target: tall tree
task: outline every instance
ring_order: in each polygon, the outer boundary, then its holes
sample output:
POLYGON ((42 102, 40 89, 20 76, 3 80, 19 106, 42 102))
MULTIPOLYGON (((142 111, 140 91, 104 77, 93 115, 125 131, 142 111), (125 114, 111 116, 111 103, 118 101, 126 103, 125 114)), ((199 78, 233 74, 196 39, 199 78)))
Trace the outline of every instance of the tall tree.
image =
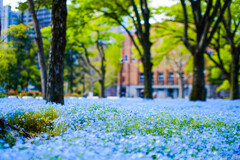
POLYGON ((136 0, 132 0, 128 1, 120 0, 111 1, 107 0, 89 0, 91 1, 78 0, 81 4, 80 6, 85 10, 89 10, 93 12, 98 11, 98 13, 103 13, 104 16, 112 19, 125 30, 130 37, 137 51, 141 58, 140 58, 143 65, 144 73, 144 97, 148 98, 152 98, 152 71, 151 52, 151 48, 152 44, 150 40, 150 32, 151 26, 149 21, 151 15, 147 0, 140 0, 136 2, 136 0), (124 17, 129 17, 130 21, 132 22, 133 30, 126 26, 123 20, 124 17))
POLYGON ((237 32, 239 31, 240 19, 239 9, 240 5, 240 1, 238 0, 234 0, 236 1, 233 1, 232 5, 228 7, 226 15, 226 19, 225 16, 222 20, 224 27, 226 31, 226 36, 229 43, 231 47, 231 52, 232 60, 230 76, 231 77, 230 84, 231 84, 230 91, 230 99, 238 99, 239 97, 239 66, 240 46, 240 37, 238 33, 237 32))
MULTIPOLYGON (((109 84, 109 80, 113 75, 106 77, 110 70, 113 71, 114 66, 108 67, 111 63, 109 60, 111 56, 109 53, 111 49, 111 53, 115 59, 110 59, 114 61, 117 57, 117 61, 119 61, 120 55, 118 51, 120 51, 120 43, 123 39, 121 35, 110 30, 116 26, 116 22, 111 19, 104 17, 103 16, 99 17, 93 14, 87 10, 80 13, 76 12, 77 7, 74 4, 70 6, 71 10, 69 11, 68 22, 68 28, 67 32, 69 40, 67 45, 75 46, 79 46, 74 48, 80 53, 84 53, 88 67, 97 74, 99 84, 100 84, 99 97, 105 97, 106 80, 109 84), (114 45, 117 47, 112 47, 114 45)), ((93 77, 91 77, 92 81, 93 83, 93 77)))
MULTIPOLYGON (((217 68, 221 70, 221 72, 223 75, 223 79, 228 81, 230 85, 230 99, 238 99, 239 97, 239 68, 240 40, 240 36, 238 32, 240 23, 240 15, 238 14, 240 5, 238 0, 234 0, 231 4, 227 9, 222 20, 222 24, 218 27, 217 31, 214 36, 210 44, 210 47, 214 49, 214 52, 207 52, 207 55, 209 58, 217 68)), ((216 77, 216 74, 213 75, 216 77)))
POLYGON ((54 0, 52 3, 52 25, 51 40, 51 44, 49 58, 49 72, 47 84, 47 100, 48 102, 52 102, 64 104, 63 82, 64 70, 64 55, 66 43, 66 23, 67 15, 66 0, 54 0))
POLYGON ((41 82, 42 95, 44 99, 46 99, 46 95, 47 77, 46 65, 45 62, 44 51, 42 37, 40 29, 39 22, 37 18, 37 16, 34 7, 34 1, 32 0, 28 0, 28 3, 29 11, 31 15, 33 21, 35 33, 36 33, 36 42, 38 50, 38 60, 40 68, 41 82))
POLYGON ((9 89, 16 89, 17 85, 21 85, 23 89, 24 88, 26 87, 30 84, 38 84, 40 79, 40 75, 36 65, 35 56, 36 56, 34 51, 33 53, 33 49, 32 40, 29 32, 30 26, 28 25, 18 24, 20 25, 13 25, 7 30, 7 34, 11 39, 11 40, 8 44, 8 49, 6 50, 10 50, 15 53, 16 57, 16 65, 11 65, 11 66, 7 75, 8 79, 8 81, 4 82, 8 85, 6 87, 9 89))
MULTIPOLYGON (((157 41, 159 41, 159 37, 161 37, 161 44, 159 45, 155 45, 158 47, 153 46, 154 49, 156 53, 153 57, 153 62, 154 66, 158 66, 159 62, 164 64, 166 68, 171 70, 171 71, 175 72, 178 82, 179 94, 179 98, 184 98, 184 93, 185 85, 188 80, 192 75, 189 70, 191 62, 190 59, 191 56, 189 52, 182 42, 182 41, 178 38, 182 36, 183 30, 182 32, 183 25, 180 23, 176 22, 166 21, 167 22, 162 22, 160 25, 158 24, 155 25, 156 28, 153 36, 157 38, 157 41)), ((194 32, 190 34, 194 35, 194 32)))
POLYGON ((194 18, 194 26, 196 30, 196 36, 194 44, 190 43, 188 35, 189 24, 187 11, 186 0, 181 0, 181 4, 183 9, 184 17, 184 35, 182 39, 185 45, 192 54, 194 60, 193 65, 194 63, 193 80, 192 89, 191 93, 190 100, 201 100, 205 101, 206 99, 205 79, 204 72, 204 54, 217 28, 223 17, 224 12, 229 5, 231 0, 226 0, 222 6, 221 4, 221 0, 216 0, 215 4, 212 0, 207 1, 207 5, 205 11, 202 7, 203 3, 201 0, 190 0, 190 7, 192 11, 192 14, 194 18))

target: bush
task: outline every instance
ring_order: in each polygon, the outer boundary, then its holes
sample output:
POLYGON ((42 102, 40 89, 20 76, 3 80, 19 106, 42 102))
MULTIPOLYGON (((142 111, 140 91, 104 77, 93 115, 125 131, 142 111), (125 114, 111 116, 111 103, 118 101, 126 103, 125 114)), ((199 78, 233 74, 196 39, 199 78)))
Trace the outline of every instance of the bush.
POLYGON ((42 96, 42 93, 39 91, 35 91, 35 96, 42 96))
POLYGON ((77 93, 72 93, 71 96, 76 97, 81 97, 81 95, 77 93))
POLYGON ((28 93, 27 91, 27 96, 30 96, 34 97, 34 92, 29 91, 28 93))
POLYGON ((18 95, 22 97, 25 96, 32 96, 33 97, 40 96, 43 94, 41 92, 37 91, 23 91, 18 95))
POLYGON ((19 93, 15 90, 10 90, 8 93, 8 95, 15 96, 19 95, 17 94, 19 93))
POLYGON ((76 93, 71 93, 73 94, 69 93, 67 94, 65 94, 64 97, 72 97, 70 96, 77 97, 81 97, 83 95, 76 93))
POLYGON ((0 93, 0 98, 2 98, 6 97, 6 94, 2 93, 0 93))
POLYGON ((19 96, 24 97, 22 96, 27 96, 27 92, 23 91, 21 92, 20 92, 19 96))
POLYGON ((33 136, 33 137, 37 135, 38 134, 45 133, 49 133, 50 135, 54 135, 52 131, 54 127, 54 125, 53 120, 57 118, 61 115, 58 110, 57 110, 53 108, 49 108, 45 111, 33 112, 26 112, 22 111, 12 114, 14 115, 10 114, 7 115, 8 121, 11 125, 15 125, 19 127, 19 128, 23 128, 33 136))

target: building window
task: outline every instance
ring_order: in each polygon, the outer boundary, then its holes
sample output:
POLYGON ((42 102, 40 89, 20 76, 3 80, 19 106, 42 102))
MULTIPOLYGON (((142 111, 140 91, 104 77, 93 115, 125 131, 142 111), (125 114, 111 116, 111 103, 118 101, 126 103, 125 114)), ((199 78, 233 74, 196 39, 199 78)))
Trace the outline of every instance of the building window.
MULTIPOLYGON (((140 84, 144 83, 144 74, 142 73, 140 73, 139 78, 139 83, 142 83, 140 84)), ((154 74, 152 72, 152 84, 154 81, 154 74)))
POLYGON ((184 81, 184 73, 181 73, 181 77, 184 81))
POLYGON ((164 84, 164 74, 163 73, 159 73, 158 76, 158 80, 159 84, 164 84))
POLYGON ((132 58, 132 59, 133 64, 136 60, 135 58, 132 58))
POLYGON ((168 84, 172 84, 170 85, 174 84, 174 74, 173 73, 169 73, 168 80, 168 84))
POLYGON ((144 74, 142 73, 140 73, 139 78, 139 83, 142 84, 144 83, 144 74))
POLYGON ((126 54, 124 58, 125 62, 128 62, 128 56, 126 54))

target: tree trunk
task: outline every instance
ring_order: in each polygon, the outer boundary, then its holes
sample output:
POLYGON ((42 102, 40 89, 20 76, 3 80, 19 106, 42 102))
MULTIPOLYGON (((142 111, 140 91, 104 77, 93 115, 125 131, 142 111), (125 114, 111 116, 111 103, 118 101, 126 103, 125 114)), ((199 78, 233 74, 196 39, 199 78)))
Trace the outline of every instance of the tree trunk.
POLYGON ((102 61, 102 66, 101 70, 102 70, 101 80, 99 81, 100 83, 100 97, 103 98, 105 97, 105 92, 104 94, 105 88, 105 84, 104 86, 105 82, 105 66, 103 66, 103 62, 102 61))
POLYGON ((235 100, 233 99, 238 99, 239 97, 239 86, 238 82, 239 83, 238 79, 239 75, 239 53, 233 53, 232 56, 231 72, 231 80, 230 95, 230 99, 235 100))
POLYGON ((83 89, 82 94, 86 93, 85 92, 85 76, 83 74, 83 79, 82 83, 83 85, 83 89))
POLYGON ((149 45, 145 47, 144 52, 143 59, 142 57, 142 62, 144 66, 143 68, 144 70, 144 97, 147 98, 153 98, 152 95, 152 70, 151 55, 150 48, 151 46, 149 42, 149 45))
POLYGON ((178 78, 179 92, 179 98, 184 98, 184 82, 183 78, 181 74, 178 74, 179 77, 178 78))
POLYGON ((206 99, 206 92, 204 74, 204 57, 203 53, 199 52, 193 53, 194 61, 193 67, 194 65, 193 78, 192 89, 190 97, 190 100, 194 101, 199 100, 205 101, 206 99))
POLYGON ((120 75, 120 79, 119 92, 119 97, 122 97, 122 77, 123 67, 123 63, 121 61, 121 66, 120 75))
POLYGON ((104 83, 105 82, 104 78, 102 76, 103 79, 99 80, 100 84, 100 92, 99 96, 100 98, 104 98, 105 96, 104 92, 105 88, 104 83))
POLYGON ((94 72, 92 68, 90 69, 90 73, 91 87, 91 91, 94 96, 94 78, 93 80, 94 72))
POLYGON ((40 68, 41 82, 42 96, 45 100, 46 99, 46 95, 47 79, 47 74, 45 61, 43 45, 41 32, 40 29, 39 24, 35 11, 34 7, 34 3, 33 0, 28 0, 29 11, 31 15, 33 21, 35 33, 36 33, 36 42, 38 50, 38 61, 40 68))
POLYGON ((71 63, 70 70, 70 92, 72 95, 73 91, 73 65, 71 63))
POLYGON ((48 102, 52 102, 64 104, 63 86, 64 66, 64 55, 66 43, 66 21, 67 15, 66 0, 54 0, 52 3, 52 27, 51 40, 51 44, 49 58, 49 73, 47 87, 47 100, 48 102))

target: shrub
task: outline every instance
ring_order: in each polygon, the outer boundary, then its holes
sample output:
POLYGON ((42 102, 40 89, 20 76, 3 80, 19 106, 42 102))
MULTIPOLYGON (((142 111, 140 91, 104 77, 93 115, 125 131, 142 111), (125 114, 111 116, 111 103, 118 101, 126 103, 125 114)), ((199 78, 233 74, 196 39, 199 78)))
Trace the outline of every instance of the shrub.
POLYGON ((77 93, 72 93, 71 96, 76 97, 81 97, 81 95, 77 93))
POLYGON ((27 91, 27 96, 32 96, 33 97, 35 95, 34 92, 30 91, 28 93, 27 91))
POLYGON ((18 94, 19 93, 15 90, 10 90, 8 93, 8 95, 17 96, 18 94))
POLYGON ((0 93, 0 98, 2 98, 6 97, 6 94, 2 93, 0 93))
POLYGON ((52 131, 54 127, 54 125, 53 120, 57 118, 61 115, 58 110, 57 110, 53 108, 49 108, 45 111, 33 112, 27 112, 21 111, 13 114, 8 114, 7 119, 8 117, 8 122, 13 125, 15 125, 20 128, 23 128, 33 136, 33 137, 37 135, 38 134, 45 133, 43 132, 48 133, 52 135, 54 135, 54 133, 52 131))
POLYGON ((21 92, 20 92, 19 96, 24 97, 22 96, 27 96, 27 92, 23 91, 21 92))
POLYGON ((64 97, 72 97, 70 96, 77 97, 81 97, 83 95, 76 93, 71 93, 73 94, 69 93, 67 94, 65 94, 64 97))
POLYGON ((23 91, 18 95, 22 97, 25 96, 33 96, 34 97, 43 95, 42 94, 42 93, 38 91, 23 91))
POLYGON ((35 91, 35 96, 42 96, 42 93, 39 91, 35 91))

